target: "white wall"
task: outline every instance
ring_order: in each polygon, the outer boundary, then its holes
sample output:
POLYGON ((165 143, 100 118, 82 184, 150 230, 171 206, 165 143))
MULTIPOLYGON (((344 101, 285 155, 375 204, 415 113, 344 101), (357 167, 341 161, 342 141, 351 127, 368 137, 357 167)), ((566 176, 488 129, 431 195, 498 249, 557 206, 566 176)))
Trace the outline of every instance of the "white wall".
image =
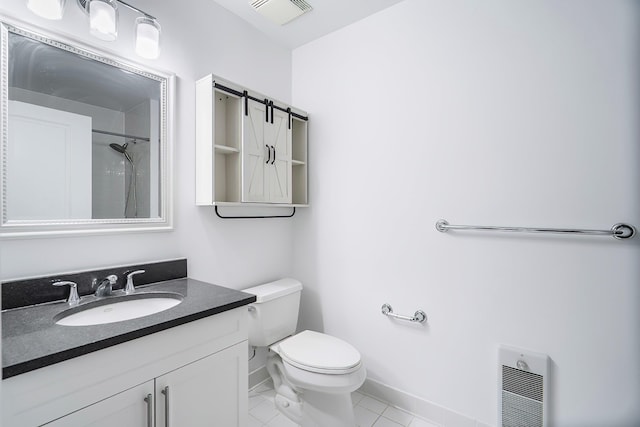
POLYGON ((276 46, 244 22, 209 0, 168 1, 136 0, 133 4, 157 17, 162 26, 162 53, 157 61, 142 61, 133 51, 134 13, 121 7, 119 37, 115 43, 103 42, 89 35, 87 19, 76 5, 75 0, 68 0, 64 19, 56 22, 42 19, 29 12, 24 0, 2 0, 0 14, 67 36, 116 54, 125 59, 172 72, 177 76, 175 112, 176 119, 174 144, 175 231, 125 235, 13 240, 0 241, 0 278, 8 279, 179 257, 189 258, 189 276, 233 287, 248 286, 289 274, 291 265, 291 220, 271 220, 225 221, 217 219, 212 208, 195 207, 194 166, 195 162, 194 81, 210 72, 285 101, 291 99, 291 51, 276 46))
POLYGON ((503 342, 550 355, 552 362, 551 426, 636 426, 640 424, 640 239, 622 242, 610 238, 437 232, 433 226, 440 217, 459 224, 605 228, 622 221, 640 226, 639 33, 640 3, 624 0, 609 1, 409 0, 293 51, 293 103, 310 112, 311 208, 296 214, 295 273, 303 282, 303 327, 322 329, 354 344, 362 353, 371 378, 488 424, 497 425, 497 346, 503 342), (397 313, 411 314, 420 307, 429 315, 428 326, 418 327, 392 321, 379 314, 382 303, 390 303, 397 313))

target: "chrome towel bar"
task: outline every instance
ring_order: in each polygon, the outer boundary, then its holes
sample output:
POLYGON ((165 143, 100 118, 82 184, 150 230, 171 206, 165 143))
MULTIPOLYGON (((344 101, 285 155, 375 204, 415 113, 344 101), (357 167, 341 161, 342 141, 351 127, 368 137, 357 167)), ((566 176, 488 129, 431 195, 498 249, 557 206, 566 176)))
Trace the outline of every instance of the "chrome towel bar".
POLYGON ((424 323, 427 319, 426 313, 421 310, 416 311, 413 316, 406 316, 393 313, 392 307, 388 304, 383 304, 382 309, 381 307, 382 314, 391 317, 402 320, 407 320, 405 321, 424 323))
POLYGON ((622 223, 615 224, 610 230, 569 229, 551 228, 508 227, 488 226, 462 225, 450 225, 446 220, 442 219, 437 221, 435 226, 438 231, 443 232, 450 230, 473 230, 488 231, 511 232, 542 233, 568 234, 577 235, 588 235, 611 236, 617 239, 626 239, 635 236, 636 230, 633 226, 622 223))

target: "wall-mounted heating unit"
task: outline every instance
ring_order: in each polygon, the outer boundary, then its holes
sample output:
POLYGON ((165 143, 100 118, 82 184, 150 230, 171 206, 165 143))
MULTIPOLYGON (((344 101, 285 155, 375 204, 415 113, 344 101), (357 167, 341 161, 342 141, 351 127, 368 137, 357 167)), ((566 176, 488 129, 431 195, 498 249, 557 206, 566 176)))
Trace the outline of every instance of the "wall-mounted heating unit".
POLYGON ((270 20, 278 25, 283 25, 305 13, 309 12, 313 9, 310 4, 303 0, 249 0, 249 3, 255 10, 263 15, 270 20))
POLYGON ((547 355, 506 346, 499 346, 499 364, 498 425, 502 427, 548 427, 548 407, 547 403, 549 399, 549 359, 547 355))

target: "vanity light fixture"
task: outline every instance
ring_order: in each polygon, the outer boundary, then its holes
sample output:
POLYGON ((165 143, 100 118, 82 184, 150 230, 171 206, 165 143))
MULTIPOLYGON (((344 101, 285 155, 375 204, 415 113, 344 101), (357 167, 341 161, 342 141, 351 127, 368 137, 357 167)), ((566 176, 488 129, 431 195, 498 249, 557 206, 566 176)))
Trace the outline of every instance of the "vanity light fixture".
MULTIPOLYGON (((136 37, 135 46, 136 53, 143 58, 152 59, 158 58, 160 51, 160 40, 161 28, 156 18, 141 10, 121 0, 77 0, 78 5, 89 17, 90 31, 92 35, 102 40, 111 41, 116 40, 118 33, 118 5, 124 6, 142 15, 135 20, 135 33, 136 37)), ((37 15, 47 19, 58 20, 62 18, 66 0, 27 0, 27 7, 37 15)))
POLYGON ((37 15, 46 19, 55 20, 59 20, 62 18, 66 1, 67 0, 27 0, 27 8, 37 15))
POLYGON ((156 19, 146 15, 136 19, 136 41, 135 50, 138 55, 144 58, 150 59, 154 59, 159 56, 160 44, 160 25, 156 19))
POLYGON ((117 39, 118 11, 116 0, 91 0, 87 1, 90 25, 90 31, 92 35, 102 40, 109 41, 113 41, 117 39))

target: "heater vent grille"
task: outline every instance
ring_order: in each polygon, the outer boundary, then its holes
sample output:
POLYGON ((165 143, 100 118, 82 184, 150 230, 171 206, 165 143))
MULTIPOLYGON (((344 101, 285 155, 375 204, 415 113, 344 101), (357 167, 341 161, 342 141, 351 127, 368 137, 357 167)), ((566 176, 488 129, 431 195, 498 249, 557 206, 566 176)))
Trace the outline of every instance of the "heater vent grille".
POLYGON ((514 394, 541 402, 543 401, 543 377, 544 376, 502 365, 503 391, 514 393, 514 394))
POLYGON ((502 394, 502 427, 543 427, 543 406, 542 402, 529 399, 518 395, 503 391, 502 394))
POLYGON ((549 357, 545 354, 532 352, 527 350, 501 345, 499 351, 498 374, 499 378, 498 397, 499 401, 498 414, 498 419, 501 420, 500 427, 548 427, 549 373, 549 357))

